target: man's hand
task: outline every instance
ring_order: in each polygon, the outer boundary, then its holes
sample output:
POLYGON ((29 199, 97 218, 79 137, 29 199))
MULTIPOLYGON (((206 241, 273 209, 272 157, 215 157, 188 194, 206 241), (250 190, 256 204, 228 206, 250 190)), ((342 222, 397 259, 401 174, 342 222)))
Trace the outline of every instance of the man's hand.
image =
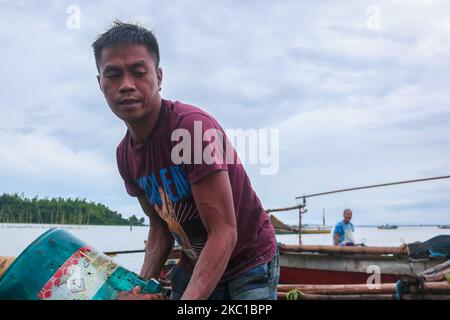
POLYGON ((117 300, 166 300, 170 299, 166 296, 160 293, 156 294, 143 294, 139 292, 141 292, 141 288, 140 286, 136 286, 135 288, 130 291, 123 291, 119 293, 117 300))

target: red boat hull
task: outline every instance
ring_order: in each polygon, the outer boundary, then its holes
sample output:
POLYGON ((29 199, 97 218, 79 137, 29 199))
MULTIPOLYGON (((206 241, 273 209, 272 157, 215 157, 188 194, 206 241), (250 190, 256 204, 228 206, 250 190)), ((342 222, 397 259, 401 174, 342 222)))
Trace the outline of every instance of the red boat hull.
MULTIPOLYGON (((366 273, 354 272, 334 271, 328 270, 306 269, 286 267, 281 267, 280 272, 280 283, 283 284, 351 284, 363 284, 367 283, 368 278, 370 275, 366 273)), ((392 283, 397 281, 400 277, 393 275, 381 275, 381 283, 392 283)))

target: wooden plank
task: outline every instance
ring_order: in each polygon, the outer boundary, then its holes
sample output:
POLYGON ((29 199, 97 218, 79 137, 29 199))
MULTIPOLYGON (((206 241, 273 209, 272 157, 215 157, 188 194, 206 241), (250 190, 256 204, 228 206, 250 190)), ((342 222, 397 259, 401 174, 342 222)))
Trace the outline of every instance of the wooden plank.
MULTIPOLYGON (((394 282, 389 284, 379 284, 379 288, 369 288, 369 286, 365 284, 341 285, 304 285, 300 284, 278 285, 277 290, 280 292, 288 292, 295 289, 305 293, 312 294, 340 295, 361 294, 392 294, 396 292, 396 286, 394 282)), ((429 293, 450 294, 450 284, 445 281, 440 282, 425 282, 423 287, 424 293, 429 293)))

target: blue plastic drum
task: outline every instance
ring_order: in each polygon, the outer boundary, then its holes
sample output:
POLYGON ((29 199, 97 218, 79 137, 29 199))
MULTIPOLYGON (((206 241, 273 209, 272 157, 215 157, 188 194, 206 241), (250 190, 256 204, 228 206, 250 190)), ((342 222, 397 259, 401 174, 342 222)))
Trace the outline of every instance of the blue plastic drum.
POLYGON ((107 256, 91 247, 63 229, 53 228, 41 235, 20 254, 9 267, 0 279, 0 299, 39 300, 111 300, 116 299, 120 291, 129 291, 139 284, 143 293, 159 293, 161 288, 157 281, 153 279, 149 281, 142 279, 138 275, 119 266, 107 256))

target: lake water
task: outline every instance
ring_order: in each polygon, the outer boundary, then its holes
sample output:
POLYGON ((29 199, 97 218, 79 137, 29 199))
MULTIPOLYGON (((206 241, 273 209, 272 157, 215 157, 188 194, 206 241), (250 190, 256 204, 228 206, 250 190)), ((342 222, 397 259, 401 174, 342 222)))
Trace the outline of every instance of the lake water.
MULTIPOLYGON (((66 230, 99 251, 107 251, 136 250, 144 248, 144 240, 147 238, 149 227, 133 227, 131 232, 129 226, 88 226, 83 229, 70 228, 66 230)), ((450 235, 450 229, 440 229, 437 227, 400 227, 395 230, 380 230, 375 227, 355 227, 354 237, 356 242, 376 246, 398 246, 404 243, 409 243, 417 241, 425 241, 435 236, 442 234, 446 234, 450 235)), ((0 255, 7 256, 16 256, 22 252, 31 242, 48 229, 38 225, 31 225, 31 227, 10 227, 4 224, 0 224, 0 255)), ((124 254, 113 257, 113 260, 124 267, 130 270, 138 273, 143 262, 144 256, 143 252, 134 254, 124 254)), ((313 244, 328 245, 332 244, 331 234, 315 234, 311 235, 302 235, 303 244, 313 244)), ((278 241, 287 244, 298 244, 298 235, 277 235, 278 241)))

